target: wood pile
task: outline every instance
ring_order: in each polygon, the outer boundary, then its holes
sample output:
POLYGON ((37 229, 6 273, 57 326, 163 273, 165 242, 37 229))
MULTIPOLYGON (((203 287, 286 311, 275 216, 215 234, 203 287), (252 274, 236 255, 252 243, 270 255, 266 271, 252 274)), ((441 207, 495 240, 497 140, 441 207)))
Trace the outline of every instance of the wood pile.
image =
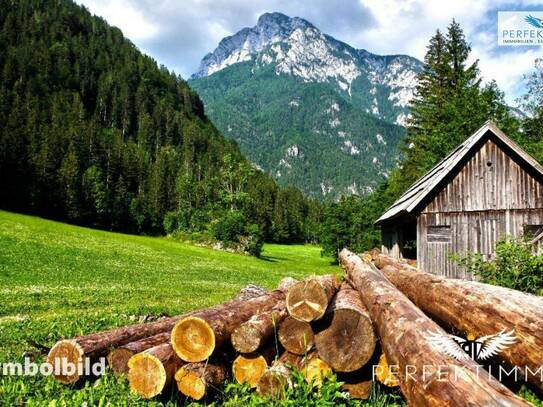
MULTIPOLYGON (((489 374, 478 374, 478 364, 468 357, 458 358, 438 346, 434 340, 436 335, 447 337, 446 329, 482 336, 513 328, 518 332, 518 342, 498 355, 509 366, 526 365, 534 370, 543 364, 543 306, 539 298, 470 281, 450 280, 420 272, 409 265, 374 252, 358 256, 344 249, 339 256, 346 275, 343 280, 331 275, 308 278, 302 281, 283 279, 276 290, 267 292, 252 287, 232 300, 219 305, 148 323, 129 326, 57 342, 48 355, 49 362, 55 366, 61 360, 78 363, 87 358, 106 357, 113 373, 127 377, 132 390, 144 398, 155 397, 173 387, 189 399, 200 400, 218 392, 228 379, 246 383, 258 393, 271 397, 282 397, 293 384, 293 369, 298 370, 307 381, 318 387, 327 376, 335 374, 352 398, 367 399, 371 392, 372 378, 390 387, 399 386, 410 406, 530 406, 489 374), (454 376, 428 371, 427 366, 447 366, 454 369, 454 376)), ((73 383, 80 379, 77 373, 68 376, 57 373, 54 378, 63 383, 73 383)), ((543 388, 533 377, 524 377, 532 385, 543 388)))

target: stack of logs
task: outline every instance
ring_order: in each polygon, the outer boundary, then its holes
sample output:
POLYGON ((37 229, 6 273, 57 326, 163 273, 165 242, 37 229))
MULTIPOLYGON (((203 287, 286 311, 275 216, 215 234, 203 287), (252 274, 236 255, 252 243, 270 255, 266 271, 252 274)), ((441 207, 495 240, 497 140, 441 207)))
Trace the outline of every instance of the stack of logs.
MULTIPOLYGON (((114 374, 127 376, 131 389, 144 398, 152 398, 162 393, 174 382, 182 395, 198 400, 218 390, 231 375, 238 382, 247 383, 262 395, 281 398, 293 383, 291 370, 298 369, 306 379, 318 386, 326 376, 336 373, 344 388, 354 398, 364 399, 369 396, 373 376, 387 386, 399 386, 409 405, 450 406, 530 406, 489 374, 480 374, 478 363, 469 358, 457 358, 435 341, 436 335, 447 338, 446 329, 479 337, 514 330, 518 341, 498 355, 507 366, 527 367, 534 373, 543 363, 543 302, 542 298, 475 282, 447 279, 420 272, 411 266, 375 252, 360 257, 344 249, 339 256, 347 277, 342 281, 331 275, 309 278, 301 282, 284 278, 276 290, 268 292, 253 290, 223 304, 154 322, 129 326, 58 342, 50 351, 48 359, 54 366, 62 360, 76 363, 105 356, 114 374), (455 373, 448 375, 428 370, 428 366, 446 366, 455 373)), ((524 377, 533 387, 543 391, 542 379, 537 374, 524 377)), ((76 372, 69 376, 56 374, 56 379, 67 384, 76 382, 80 378, 76 372)))

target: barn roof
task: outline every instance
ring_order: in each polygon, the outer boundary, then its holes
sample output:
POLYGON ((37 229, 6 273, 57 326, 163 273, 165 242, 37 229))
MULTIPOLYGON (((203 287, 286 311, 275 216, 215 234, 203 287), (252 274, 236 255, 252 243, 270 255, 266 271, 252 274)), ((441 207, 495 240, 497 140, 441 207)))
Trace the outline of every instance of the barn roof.
POLYGON ((479 141, 487 136, 488 132, 503 143, 515 153, 521 161, 530 167, 537 173, 543 177, 543 167, 517 144, 508 137, 491 121, 487 121, 482 127, 449 154, 408 189, 375 223, 378 223, 407 214, 415 212, 423 200, 436 193, 438 188, 447 176, 455 171, 464 162, 463 159, 469 155, 477 146, 479 141))

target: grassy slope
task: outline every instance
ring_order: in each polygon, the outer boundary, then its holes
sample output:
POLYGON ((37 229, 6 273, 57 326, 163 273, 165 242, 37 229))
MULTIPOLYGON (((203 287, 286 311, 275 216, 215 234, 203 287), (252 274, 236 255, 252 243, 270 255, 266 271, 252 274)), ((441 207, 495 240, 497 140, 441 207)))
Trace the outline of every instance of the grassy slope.
MULTIPOLYGON (((245 284, 254 283, 272 289, 283 276, 301 277, 313 274, 340 273, 339 267, 331 265, 331 259, 320 257, 320 249, 313 246, 297 246, 265 245, 262 259, 221 252, 180 243, 167 239, 118 234, 78 227, 27 216, 0 211, 0 356, 0 362, 21 360, 24 351, 35 351, 33 341, 50 347, 56 340, 132 323, 137 316, 160 313, 177 314, 187 310, 211 305, 230 298, 245 284)), ((119 383, 111 377, 103 378, 95 388, 90 382, 85 389, 77 391, 60 386, 50 379, 36 378, 13 379, 0 377, 0 405, 12 405, 28 398, 40 404, 51 398, 57 398, 70 405, 86 400, 93 404, 103 398, 118 404, 135 404, 134 396, 129 395, 124 382, 119 383)))

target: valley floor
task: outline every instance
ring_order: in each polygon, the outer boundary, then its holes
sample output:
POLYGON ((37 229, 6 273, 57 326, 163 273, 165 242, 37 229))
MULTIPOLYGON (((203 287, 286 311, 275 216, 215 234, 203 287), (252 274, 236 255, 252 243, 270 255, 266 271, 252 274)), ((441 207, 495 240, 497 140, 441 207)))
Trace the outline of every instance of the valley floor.
MULTIPOLYGON (((31 352, 41 361, 39 344, 48 347, 61 338, 71 337, 137 322, 140 317, 164 314, 175 315, 188 310, 212 305, 231 298, 246 284, 252 283, 269 288, 275 287, 281 278, 287 276, 298 278, 314 274, 341 273, 340 267, 332 265, 332 258, 320 257, 320 247, 305 245, 265 245, 262 259, 203 248, 177 242, 167 238, 135 236, 83 228, 33 217, 0 211, 0 363, 22 361, 24 352, 31 352)), ((48 405, 48 400, 57 399, 59 405, 81 405, 84 400, 90 405, 99 404, 100 400, 108 401, 116 405, 133 405, 139 401, 129 391, 125 382, 106 376, 96 382, 88 382, 81 389, 65 388, 50 378, 36 377, 15 378, 0 376, 0 405, 19 405, 26 399, 30 404, 48 405)))

